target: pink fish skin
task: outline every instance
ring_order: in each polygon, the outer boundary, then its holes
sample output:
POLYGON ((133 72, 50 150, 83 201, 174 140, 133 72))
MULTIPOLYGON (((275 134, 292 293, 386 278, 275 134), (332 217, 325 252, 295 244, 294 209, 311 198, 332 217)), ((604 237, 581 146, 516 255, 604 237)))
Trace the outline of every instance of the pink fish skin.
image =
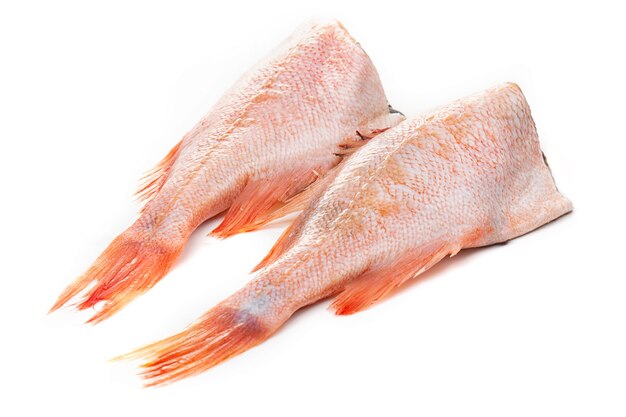
POLYGON ((426 270, 446 256, 452 256, 462 249, 503 242, 524 234, 572 210, 572 203, 559 193, 541 151, 530 109, 519 87, 514 84, 504 84, 455 102, 434 112, 408 120, 379 135, 357 151, 333 177, 328 187, 318 192, 300 216, 285 232, 252 281, 212 309, 181 333, 124 356, 128 358, 148 358, 142 374, 149 386, 167 383, 201 372, 263 341, 277 330, 296 310, 329 296, 336 296, 331 307, 339 314, 350 314, 366 308, 398 286, 426 270))
POLYGON ((223 222, 211 234, 221 238, 250 229, 254 219, 276 204, 294 196, 342 160, 337 154, 344 146, 356 146, 356 132, 372 135, 398 123, 403 117, 390 111, 379 77, 372 62, 364 51, 338 21, 307 23, 239 80, 146 178, 138 195, 147 202, 138 220, 112 242, 88 270, 64 290, 50 311, 58 309, 83 292, 76 308, 83 310, 98 305, 102 308, 89 321, 94 323, 109 317, 138 295, 147 291, 169 271, 194 229, 206 220, 230 208, 223 222))

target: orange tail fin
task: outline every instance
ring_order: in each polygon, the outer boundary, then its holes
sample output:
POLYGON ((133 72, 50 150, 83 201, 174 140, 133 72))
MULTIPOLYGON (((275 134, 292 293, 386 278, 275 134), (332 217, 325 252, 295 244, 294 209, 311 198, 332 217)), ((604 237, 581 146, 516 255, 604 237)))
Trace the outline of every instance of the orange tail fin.
POLYGON ((430 268, 448 254, 455 254, 460 246, 455 250, 450 245, 434 243, 421 248, 417 251, 412 251, 400 257, 393 262, 382 266, 373 268, 350 282, 336 297, 330 307, 338 315, 350 315, 365 309, 405 282, 430 268))
POLYGON ((173 250, 153 242, 144 242, 133 237, 133 233, 127 230, 113 241, 97 259, 91 267, 64 290, 50 311, 54 311, 66 304, 72 299, 87 289, 81 300, 76 304, 77 309, 82 310, 93 307, 103 301, 102 308, 89 319, 87 323, 96 323, 111 316, 137 296, 154 286, 168 271, 179 253, 180 249, 173 250))
POLYGON ((148 360, 142 367, 141 376, 146 380, 146 386, 154 386, 173 382, 202 372, 264 341, 270 334, 255 316, 232 308, 217 306, 208 312, 199 320, 180 333, 117 358, 113 360, 142 358, 148 360))

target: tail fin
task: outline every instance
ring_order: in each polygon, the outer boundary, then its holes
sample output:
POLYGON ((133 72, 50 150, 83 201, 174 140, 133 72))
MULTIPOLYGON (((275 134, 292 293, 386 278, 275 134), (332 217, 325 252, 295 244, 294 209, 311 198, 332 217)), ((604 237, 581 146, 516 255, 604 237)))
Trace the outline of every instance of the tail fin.
POLYGON ((114 240, 97 259, 89 269, 66 288, 58 298, 50 312, 57 310, 86 289, 85 294, 75 307, 79 310, 83 310, 92 307, 104 301, 102 308, 88 320, 88 323, 97 323, 111 316, 137 296, 145 292, 156 284, 168 271, 182 248, 172 249, 154 242, 145 242, 135 237, 133 232, 129 229, 114 240))
POLYGON ((154 386, 173 382, 202 372, 228 359, 253 347, 265 340, 271 333, 260 322, 258 318, 249 313, 235 309, 218 305, 207 313, 199 320, 180 333, 127 354, 113 359, 148 359, 142 366, 141 376, 146 380, 146 386, 154 386))

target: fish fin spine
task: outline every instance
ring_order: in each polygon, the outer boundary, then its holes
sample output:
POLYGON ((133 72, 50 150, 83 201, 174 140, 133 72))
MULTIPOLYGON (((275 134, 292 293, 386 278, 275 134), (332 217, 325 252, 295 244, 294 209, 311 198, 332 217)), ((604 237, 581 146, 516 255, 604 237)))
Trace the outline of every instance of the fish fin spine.
POLYGON ((337 294, 330 307, 337 315, 349 315, 364 310, 385 296, 408 280, 415 277, 430 268, 448 254, 457 253, 456 249, 447 244, 437 243, 427 244, 416 250, 412 250, 383 265, 373 267, 351 281, 337 294))
POLYGON ((305 204, 304 199, 297 199, 295 203, 289 205, 285 204, 301 193, 309 184, 313 183, 325 173, 324 169, 312 169, 308 168, 302 169, 295 168, 262 178, 250 180, 241 193, 235 200, 226 214, 221 224, 216 227, 209 235, 224 238, 240 233, 254 230, 275 219, 281 217, 299 209, 305 204), (281 210, 282 206, 287 208, 281 210))
POLYGON ((183 140, 180 140, 169 152, 155 167, 144 174, 140 180, 140 184, 135 194, 136 198, 141 202, 146 203, 150 201, 161 189, 166 181, 173 166, 181 150, 183 140))

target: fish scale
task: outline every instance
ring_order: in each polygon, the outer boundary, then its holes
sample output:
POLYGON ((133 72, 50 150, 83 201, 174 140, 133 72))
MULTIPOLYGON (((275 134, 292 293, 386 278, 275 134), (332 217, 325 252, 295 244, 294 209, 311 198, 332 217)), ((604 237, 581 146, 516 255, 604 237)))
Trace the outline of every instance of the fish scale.
POLYGON ((329 296, 335 295, 331 308, 338 314, 351 314, 365 309, 408 280, 427 270, 446 256, 453 256, 464 248, 479 247, 509 240, 526 233, 572 210, 571 202, 559 193, 542 154, 528 105, 518 85, 507 83, 457 101, 434 112, 408 120, 372 139, 351 156, 312 192, 263 219, 266 223, 292 210, 303 209, 302 213, 283 234, 270 253, 260 264, 258 274, 243 288, 216 306, 181 333, 123 356, 127 358, 148 358, 143 374, 148 386, 168 383, 203 371, 264 341, 286 322, 296 310, 329 296))
POLYGON ((100 308, 89 321, 93 323, 109 317, 137 296, 149 290, 169 271, 192 233, 202 222, 228 209, 224 219, 211 235, 222 238, 251 229, 256 220, 276 204, 297 194, 343 160, 335 154, 348 141, 352 141, 356 131, 379 132, 395 125, 404 118, 391 113, 375 67, 365 52, 338 21, 308 23, 299 29, 270 55, 245 74, 145 178, 138 196, 146 202, 139 219, 111 243, 89 269, 65 289, 50 311, 60 308, 75 297, 79 298, 77 309, 100 308))

